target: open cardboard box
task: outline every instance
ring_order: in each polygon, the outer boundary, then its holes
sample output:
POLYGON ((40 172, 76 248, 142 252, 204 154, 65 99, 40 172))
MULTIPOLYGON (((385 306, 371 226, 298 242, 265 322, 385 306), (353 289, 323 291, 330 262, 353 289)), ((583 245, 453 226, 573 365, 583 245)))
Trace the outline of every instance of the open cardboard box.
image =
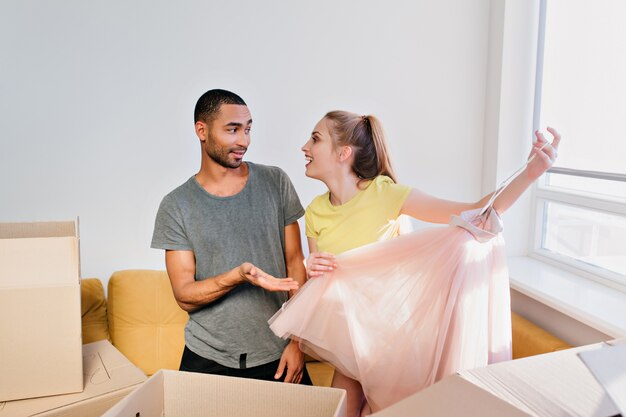
MULTIPOLYGON (((484 417, 561 416, 602 417, 618 415, 618 409, 578 356, 582 352, 604 350, 609 344, 601 343, 491 365, 466 371, 445 378, 433 385, 375 414, 371 417, 411 417, 416 416, 437 417, 442 416, 484 417)), ((138 416, 142 417, 215 416, 237 417, 242 416, 268 417, 273 416, 345 416, 345 392, 328 388, 296 386, 292 385, 168 371, 161 371, 140 388, 109 411, 105 417, 138 416)))
POLYGON ((5 401, 50 395, 79 392, 83 389, 80 294, 79 251, 78 227, 75 221, 65 222, 23 223, 0 223, 0 327, 2 334, 0 341, 0 401, 5 401))
MULTIPOLYGON (((201 374, 161 370, 143 385, 107 412, 103 417, 125 417, 129 416, 152 417, 206 417, 214 416, 237 417, 243 416, 266 417, 344 417, 346 413, 345 391, 331 388, 312 387, 201 374)), ((432 386, 386 409, 372 415, 372 417, 405 417, 409 416, 446 417, 452 416, 509 417, 529 417, 524 412, 460 377, 456 375, 447 378, 432 386)))
MULTIPOLYGON (((607 343, 598 343, 580 347, 498 363, 483 367, 462 371, 457 375, 447 377, 430 387, 386 409, 372 415, 372 417, 438 416, 486 416, 540 416, 605 417, 619 415, 619 410, 605 391, 578 356, 593 353, 597 360, 608 362, 615 368, 617 361, 609 359, 611 352, 607 343)), ((612 374, 626 375, 625 371, 617 372, 612 368, 612 374)), ((626 392, 619 397, 626 399, 626 392)))
POLYGON ((544 416, 601 417, 618 416, 620 412, 609 396, 578 355, 585 352, 595 352, 600 355, 600 359, 609 352, 607 343, 597 343, 545 354, 499 363, 460 372, 462 377, 479 387, 506 401, 531 415, 544 416))
POLYGON ((105 417, 126 417, 130 416, 151 417, 208 417, 212 416, 229 417, 346 417, 346 394, 344 390, 329 388, 304 386, 292 384, 175 371, 161 370, 155 374, 139 388, 104 414, 105 417))
POLYGON ((98 417, 127 395, 140 384, 146 380, 146 376, 113 346, 110 342, 105 340, 83 345, 83 350, 84 390, 78 393, 11 401, 4 403, 0 403, 0 417, 16 417, 27 416, 50 417, 54 416, 73 417, 98 417))

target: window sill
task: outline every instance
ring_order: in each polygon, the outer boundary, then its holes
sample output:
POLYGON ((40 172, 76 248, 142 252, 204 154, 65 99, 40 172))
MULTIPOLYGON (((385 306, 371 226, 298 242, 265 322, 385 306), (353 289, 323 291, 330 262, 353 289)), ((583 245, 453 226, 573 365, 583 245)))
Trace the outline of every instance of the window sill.
POLYGON ((587 325, 601 332, 616 338, 626 337, 626 293, 603 285, 534 259, 527 257, 512 257, 508 258, 511 288, 587 325))

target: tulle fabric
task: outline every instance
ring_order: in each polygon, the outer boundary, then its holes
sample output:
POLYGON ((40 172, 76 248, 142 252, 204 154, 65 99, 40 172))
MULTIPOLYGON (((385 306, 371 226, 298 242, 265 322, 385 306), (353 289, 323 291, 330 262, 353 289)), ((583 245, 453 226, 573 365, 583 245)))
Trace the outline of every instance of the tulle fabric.
POLYGON ((330 362, 343 374, 359 381, 373 411, 378 411, 410 395, 459 370, 481 366, 511 358, 511 333, 509 288, 503 237, 492 221, 498 216, 491 211, 482 216, 474 211, 452 221, 453 225, 414 232, 388 241, 371 244, 345 253, 337 257, 338 268, 322 277, 309 280, 291 300, 269 320, 270 327, 280 337, 298 339, 303 351, 319 359, 330 362))

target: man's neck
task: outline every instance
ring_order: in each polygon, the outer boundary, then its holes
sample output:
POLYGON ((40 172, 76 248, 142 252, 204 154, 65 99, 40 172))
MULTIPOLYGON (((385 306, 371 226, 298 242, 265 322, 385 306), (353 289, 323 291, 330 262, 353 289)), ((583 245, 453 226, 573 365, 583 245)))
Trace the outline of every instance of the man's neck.
POLYGON ((226 168, 212 161, 203 161, 200 171, 195 176, 198 183, 210 194, 221 197, 226 197, 235 195, 242 191, 246 184, 249 176, 249 168, 247 163, 242 162, 240 166, 236 168, 226 168))

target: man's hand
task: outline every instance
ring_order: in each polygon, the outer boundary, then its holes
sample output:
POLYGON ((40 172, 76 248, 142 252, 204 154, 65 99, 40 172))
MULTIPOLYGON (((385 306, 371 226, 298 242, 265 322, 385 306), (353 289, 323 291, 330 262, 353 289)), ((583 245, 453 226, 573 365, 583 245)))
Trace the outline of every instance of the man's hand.
POLYGON ((280 360, 278 369, 274 377, 277 380, 281 378, 286 369, 286 375, 283 382, 299 384, 302 380, 304 368, 304 355, 301 351, 296 341, 291 341, 284 350, 280 360))
POLYGON ((246 262, 240 265, 239 270, 239 274, 242 279, 254 285, 265 289, 269 291, 288 291, 297 290, 299 286, 298 282, 291 278, 276 278, 266 273, 251 263, 246 262))

